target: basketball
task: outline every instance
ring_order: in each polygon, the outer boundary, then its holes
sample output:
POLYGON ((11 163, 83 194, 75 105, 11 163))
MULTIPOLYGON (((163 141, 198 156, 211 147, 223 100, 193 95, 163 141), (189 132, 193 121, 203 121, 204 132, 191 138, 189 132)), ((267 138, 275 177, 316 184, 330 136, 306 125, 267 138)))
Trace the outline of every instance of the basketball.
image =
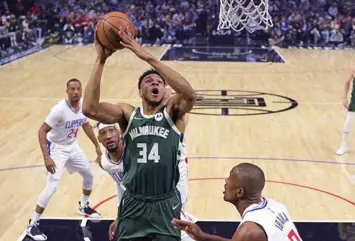
POLYGON ((110 12, 102 17, 98 22, 96 26, 97 30, 96 35, 97 33, 97 38, 100 43, 108 49, 113 51, 118 50, 124 48, 120 43, 121 39, 118 33, 120 27, 124 30, 128 25, 128 30, 134 38, 135 36, 136 30, 133 23, 129 17, 125 13, 119 12, 110 12))

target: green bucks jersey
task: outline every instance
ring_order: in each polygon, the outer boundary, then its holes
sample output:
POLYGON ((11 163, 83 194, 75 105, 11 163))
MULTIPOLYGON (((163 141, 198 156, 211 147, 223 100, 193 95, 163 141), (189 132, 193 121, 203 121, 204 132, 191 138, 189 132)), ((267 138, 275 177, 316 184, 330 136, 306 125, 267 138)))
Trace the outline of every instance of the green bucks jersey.
POLYGON ((155 114, 150 116, 144 115, 142 108, 136 108, 131 115, 127 128, 123 135, 125 142, 124 156, 123 160, 125 171, 125 175, 123 183, 127 190, 133 194, 147 196, 154 196, 164 194, 174 190, 178 179, 178 171, 180 132, 175 125, 164 106, 158 110, 155 114))
POLYGON ((352 85, 351 99, 350 102, 355 102, 355 78, 353 78, 352 85))

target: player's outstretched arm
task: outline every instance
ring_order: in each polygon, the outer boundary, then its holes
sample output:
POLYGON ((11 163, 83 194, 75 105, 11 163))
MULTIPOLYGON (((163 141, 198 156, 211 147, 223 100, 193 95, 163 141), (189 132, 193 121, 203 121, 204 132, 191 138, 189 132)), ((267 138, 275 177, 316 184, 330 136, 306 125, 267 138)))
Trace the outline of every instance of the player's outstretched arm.
POLYGON ((87 122, 83 124, 82 127, 85 133, 90 140, 93 144, 95 146, 95 150, 97 154, 97 156, 96 161, 100 159, 102 154, 100 145, 94 132, 92 127, 89 122, 87 122))
POLYGON ((177 117, 182 117, 184 114, 189 112, 192 108, 196 100, 196 93, 187 80, 178 73, 169 67, 164 64, 153 56, 148 52, 140 45, 139 45, 131 35, 130 32, 125 29, 120 29, 119 34, 122 40, 121 45, 129 49, 136 54, 139 58, 143 60, 152 66, 155 70, 159 72, 164 79, 171 87, 177 93, 168 100, 168 110, 171 114, 175 114, 176 111, 180 115, 177 117), (173 113, 169 111, 173 109, 173 113))
POLYGON ((190 222, 176 219, 172 219, 172 223, 175 229, 184 230, 189 236, 195 240, 200 241, 267 241, 267 237, 264 231, 258 224, 251 222, 247 222, 243 223, 241 227, 236 231, 232 238, 233 239, 228 239, 214 235, 208 234, 202 231, 197 224, 190 222))
POLYGON ((95 47, 97 52, 97 56, 92 73, 86 87, 84 95, 83 106, 83 114, 90 118, 98 121, 103 123, 110 124, 114 123, 121 122, 121 119, 128 119, 134 108, 133 106, 126 104, 114 104, 103 102, 99 103, 100 95, 100 87, 103 69, 105 63, 107 59, 112 53, 106 49, 99 43, 95 39, 95 47))

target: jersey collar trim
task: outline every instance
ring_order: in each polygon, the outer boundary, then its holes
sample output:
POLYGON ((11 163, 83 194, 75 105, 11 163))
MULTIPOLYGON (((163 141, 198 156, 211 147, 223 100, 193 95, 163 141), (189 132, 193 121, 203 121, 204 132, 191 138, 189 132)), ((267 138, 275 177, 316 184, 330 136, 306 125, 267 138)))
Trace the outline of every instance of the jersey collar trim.
POLYGON ((105 150, 105 154, 107 158, 107 159, 111 164, 118 165, 122 162, 123 158, 124 152, 121 153, 121 158, 120 156, 119 162, 114 162, 111 160, 108 152, 106 148, 105 150))
POLYGON ((150 115, 145 115, 144 112, 143 106, 142 106, 138 109, 140 110, 140 114, 145 118, 148 118, 149 119, 154 117, 155 115, 156 114, 150 115))
POLYGON ((255 207, 254 204, 252 208, 248 210, 249 207, 245 210, 242 216, 243 219, 248 213, 262 209, 266 207, 268 203, 267 199, 262 197, 262 201, 261 204, 257 204, 255 207))
POLYGON ((75 111, 75 110, 71 105, 67 98, 65 98, 65 101, 68 107, 76 114, 78 114, 80 111, 80 107, 78 111, 75 111))

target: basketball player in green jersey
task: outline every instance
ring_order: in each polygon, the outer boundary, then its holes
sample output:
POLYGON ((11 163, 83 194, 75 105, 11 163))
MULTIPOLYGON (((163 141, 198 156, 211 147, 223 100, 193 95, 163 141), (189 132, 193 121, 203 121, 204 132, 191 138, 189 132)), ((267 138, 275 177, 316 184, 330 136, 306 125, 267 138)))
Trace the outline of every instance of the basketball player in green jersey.
POLYGON ((345 83, 344 89, 343 102, 344 107, 348 110, 346 118, 344 124, 343 128, 342 141, 341 145, 335 154, 340 155, 344 155, 347 151, 347 141, 351 126, 352 125, 355 118, 355 91, 354 84, 355 76, 355 72, 353 69, 350 74, 345 83), (349 105, 348 98, 348 92, 350 88, 350 87, 351 82, 353 84, 352 89, 350 103, 349 105))
POLYGON ((196 93, 187 81, 179 74, 158 60, 139 45, 126 31, 121 29, 119 33, 124 47, 132 51, 139 58, 152 66, 154 70, 146 71, 139 79, 138 88, 142 102, 141 107, 136 108, 129 104, 124 103, 114 104, 99 102, 101 77, 106 60, 112 54, 95 40, 97 56, 91 76, 86 87, 83 105, 83 113, 90 118, 106 124, 118 123, 123 134, 125 145, 123 162, 125 171, 123 184, 126 188, 120 204, 118 229, 116 237, 119 241, 136 240, 172 241, 180 240, 180 231, 175 230, 171 223, 172 218, 180 219, 181 205, 180 194, 176 188, 176 184, 178 180, 178 153, 180 141, 180 134, 184 132, 185 126, 183 119, 184 115, 192 109, 196 99, 196 93), (165 89, 165 84, 169 84, 177 93, 164 103, 165 89))

